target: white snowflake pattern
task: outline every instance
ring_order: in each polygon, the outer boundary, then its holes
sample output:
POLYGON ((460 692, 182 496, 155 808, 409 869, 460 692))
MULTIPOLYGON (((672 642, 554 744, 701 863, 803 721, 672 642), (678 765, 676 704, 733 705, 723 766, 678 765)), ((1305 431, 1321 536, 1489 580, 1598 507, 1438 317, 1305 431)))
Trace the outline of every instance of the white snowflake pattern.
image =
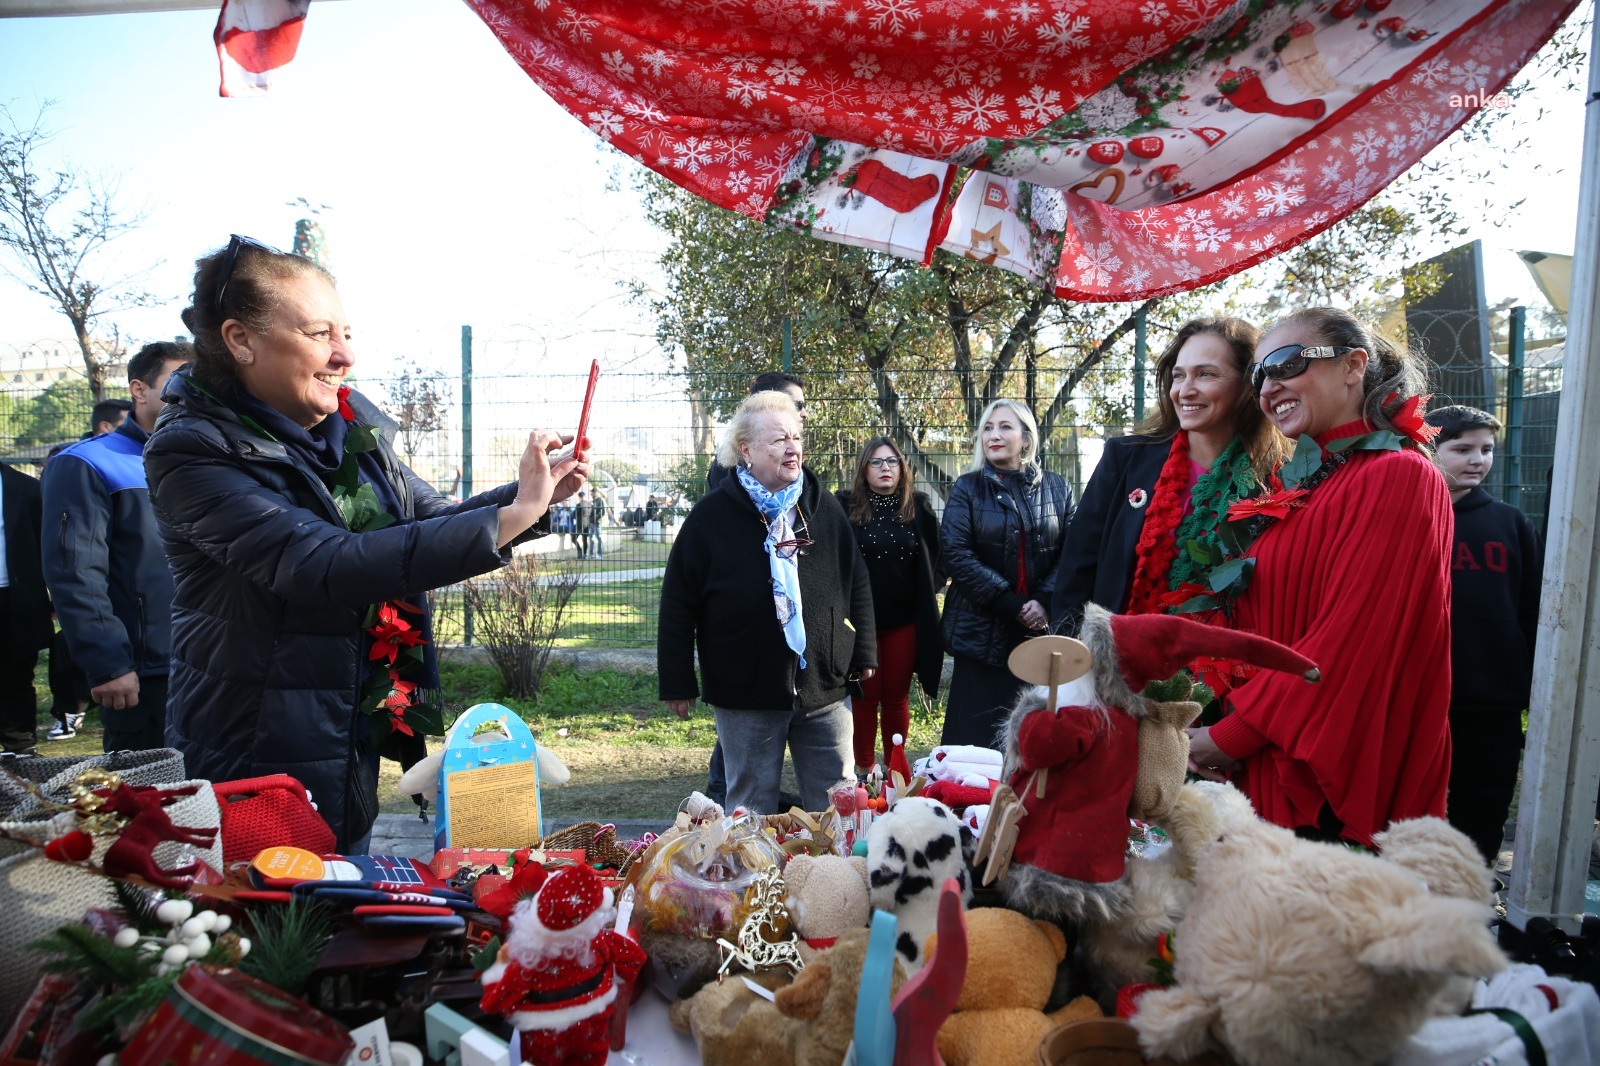
POLYGON ((727 54, 717 61, 714 65, 731 73, 757 73, 762 65, 762 58, 755 53, 742 52, 727 54))
POLYGON ((1156 241, 1167 228, 1168 221, 1157 208, 1139 210, 1128 217, 1127 222, 1141 239, 1151 242, 1156 241))
POLYGON ((678 61, 662 49, 656 49, 637 56, 640 65, 649 68, 653 76, 660 78, 666 68, 677 65, 678 61))
POLYGON ((952 55, 935 66, 934 72, 948 89, 960 85, 970 85, 973 80, 973 74, 977 67, 977 61, 970 56, 952 55))
POLYGON ((776 86, 789 85, 799 86, 801 78, 806 74, 806 68, 796 60, 776 60, 767 67, 765 72, 776 86))
POLYGON ((1297 157, 1290 157, 1278 166, 1277 175, 1288 182, 1301 178, 1306 172, 1305 167, 1297 157))
POLYGON ((1098 73, 1104 65, 1091 51, 1080 54, 1067 71, 1069 77, 1073 83, 1082 83, 1091 84, 1097 80, 1098 73))
POLYGON ((765 83, 757 79, 737 78, 729 78, 726 93, 728 99, 735 101, 743 107, 750 107, 755 101, 765 99, 768 93, 765 83))
POLYGON ((737 166, 749 160, 753 153, 743 138, 723 138, 720 147, 715 157, 718 164, 727 167, 737 166))
POLYGON ((1231 231, 1220 227, 1213 221, 1211 210, 1190 208, 1184 210, 1175 221, 1180 231, 1186 234, 1195 251, 1215 252, 1222 244, 1231 240, 1231 231))
POLYGON ((1142 288, 1152 278, 1152 271, 1144 266, 1131 266, 1124 276, 1123 283, 1125 288, 1135 290, 1142 288))
POLYGON ((1026 23, 1031 21, 1041 13, 1041 7, 1030 0, 1022 0, 1012 6, 1013 19, 1026 23))
POLYGON ((1333 206, 1336 210, 1343 210, 1363 202, 1371 196, 1374 190, 1375 174, 1370 170, 1362 166, 1352 178, 1340 182, 1335 194, 1333 206))
POLYGON ((1274 181, 1252 190, 1252 194, 1258 205, 1257 217, 1286 214, 1292 209, 1299 206, 1305 202, 1305 191, 1302 185, 1274 181))
POLYGON ((622 81, 634 81, 634 67, 631 63, 627 62, 623 51, 619 50, 602 54, 601 58, 606 71, 612 77, 622 81))
POLYGON ((648 100, 641 97, 623 103, 623 112, 640 123, 652 125, 664 122, 666 117, 664 112, 648 100))
POLYGON ((788 115, 795 125, 801 129, 810 130, 821 127, 827 117, 827 111, 821 106, 813 102, 803 101, 798 101, 788 108, 788 115))
POLYGON ((838 4, 839 0, 805 0, 806 6, 810 8, 812 15, 820 19, 827 16, 831 11, 838 4))
POLYGON ((914 22, 922 17, 916 0, 867 0, 867 7, 872 13, 868 19, 868 23, 873 29, 884 30, 897 34, 902 33, 914 22))
POLYGON ((1003 95, 996 93, 986 93, 980 88, 975 86, 951 100, 951 104, 957 122, 982 129, 1005 121, 1009 118, 1003 95))
POLYGON ((726 185, 729 191, 736 195, 741 195, 749 191, 752 179, 746 171, 740 169, 729 173, 726 180, 726 185))
POLYGON ((1176 276, 1181 282, 1188 283, 1196 281, 1202 277, 1204 272, 1199 265, 1191 261, 1186 260, 1176 263, 1173 269, 1176 276))
POLYGON ((1419 65, 1411 74, 1411 80, 1415 83, 1430 89, 1436 88, 1448 81, 1451 64, 1445 55, 1437 55, 1419 65))
POLYGON ((1151 0, 1141 7, 1140 14, 1143 21, 1153 27, 1160 27, 1169 14, 1166 5, 1155 0, 1151 0))
POLYGON ((713 162, 712 147, 708 139, 692 136, 680 140, 676 146, 672 164, 680 169, 684 169, 692 173, 697 173, 704 167, 713 162))
POLYGON ((1324 188, 1335 185, 1343 178, 1343 167, 1341 162, 1335 159, 1327 159, 1319 169, 1318 178, 1319 186, 1324 188))
POLYGON ((599 137, 609 140, 623 131, 623 122, 621 117, 609 108, 598 111, 592 111, 588 113, 588 128, 599 137))
POLYGON ((1061 112, 1059 91, 1047 90, 1042 86, 1034 84, 1026 96, 1017 97, 1015 102, 1018 106, 1021 117, 1028 122, 1043 125, 1049 123, 1061 112))
POLYGON ((1248 214, 1249 209, 1245 203, 1243 194, 1237 190, 1227 193, 1220 202, 1220 210, 1223 217, 1229 219, 1234 219, 1248 214))
POLYGON ((852 60, 851 65, 852 74, 857 78, 863 80, 870 80, 876 77, 880 71, 881 67, 875 54, 859 54, 852 60))
POLYGON ((1087 32, 1090 20, 1087 15, 1072 16, 1064 12, 1057 12, 1049 23, 1036 26, 1036 32, 1047 53, 1061 58, 1088 45, 1087 32))
POLYGON ((1113 240, 1100 243, 1084 243, 1082 253, 1075 257, 1074 266, 1079 273, 1081 282, 1086 285, 1096 287, 1107 286, 1114 282, 1124 263, 1118 252, 1118 245, 1113 240))
POLYGON ((823 109, 838 111, 848 109, 857 105, 860 100, 860 91, 856 86, 832 73, 824 74, 822 85, 813 85, 809 95, 811 101, 823 109))
POLYGON ((557 21, 557 28, 575 43, 588 43, 592 38, 592 31, 600 26, 600 20, 569 9, 557 21))
POLYGON ((1362 164, 1373 162, 1384 145, 1384 137, 1374 129, 1357 130, 1351 139, 1350 154, 1355 162, 1362 164))
POLYGON ((1475 60, 1469 60, 1461 64, 1452 66, 1451 73, 1455 87, 1463 93, 1482 92, 1487 83, 1487 78, 1490 72, 1487 66, 1475 60))

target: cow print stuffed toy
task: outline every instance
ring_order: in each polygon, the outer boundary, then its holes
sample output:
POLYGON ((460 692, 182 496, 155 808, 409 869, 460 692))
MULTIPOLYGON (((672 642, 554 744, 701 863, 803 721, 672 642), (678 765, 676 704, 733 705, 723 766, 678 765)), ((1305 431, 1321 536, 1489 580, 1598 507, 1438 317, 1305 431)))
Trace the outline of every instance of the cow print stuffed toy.
POLYGON ((970 851, 971 835, 947 805, 917 796, 899 800, 886 814, 874 820, 867 834, 871 906, 896 915, 898 922, 897 948, 910 974, 922 968, 925 941, 936 931, 939 893, 946 878, 955 878, 962 889, 963 904, 971 903, 971 882, 965 852, 970 851))

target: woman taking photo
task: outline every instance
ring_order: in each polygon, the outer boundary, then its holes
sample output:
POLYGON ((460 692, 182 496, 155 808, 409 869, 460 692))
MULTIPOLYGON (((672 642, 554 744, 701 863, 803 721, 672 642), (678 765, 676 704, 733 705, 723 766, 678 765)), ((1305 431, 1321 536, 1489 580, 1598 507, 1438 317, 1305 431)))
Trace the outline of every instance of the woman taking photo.
POLYGON ((1311 837, 1365 844, 1392 820, 1444 814, 1449 764, 1451 503, 1443 478, 1419 448, 1431 437, 1419 411, 1424 375, 1410 351, 1398 349, 1344 310, 1319 307, 1290 316, 1263 335, 1251 375, 1262 410, 1285 435, 1312 439, 1322 448, 1323 464, 1288 491, 1270 494, 1289 504, 1285 518, 1257 517, 1253 578, 1235 607, 1235 626, 1286 644, 1319 665, 1322 681, 1310 686, 1289 675, 1263 672, 1232 690, 1228 714, 1212 728, 1190 729, 1192 765, 1210 778, 1229 774, 1265 819, 1311 837))
POLYGON ((712 705, 727 775, 727 806, 776 814, 786 746, 792 755, 803 804, 809 810, 825 810, 831 787, 851 777, 851 715, 844 703, 848 678, 869 679, 876 664, 871 585, 848 521, 836 500, 803 470, 800 422, 794 402, 783 392, 762 391, 748 396, 734 415, 718 451, 718 462, 733 473, 693 507, 673 543, 663 580, 658 625, 659 695, 684 720, 697 696, 712 705), (697 649, 700 679, 694 674, 697 649))
POLYGON ((1038 463, 1038 432, 1032 415, 1022 403, 997 399, 984 410, 974 436, 972 468, 956 480, 946 504, 940 532, 942 565, 951 582, 942 619, 943 642, 955 661, 941 743, 996 747, 998 733, 1023 685, 1007 668, 1008 654, 1027 637, 1045 632, 1062 539, 1072 514, 1071 490, 1060 476, 1043 470, 1038 463))
POLYGON ((936 594, 946 581, 939 565, 939 526, 928 497, 913 490, 912 476, 901 452, 888 436, 869 439, 861 450, 851 489, 837 494, 853 528, 870 576, 879 668, 852 700, 855 762, 859 774, 877 762, 875 748, 881 734, 884 766, 895 734, 908 735, 910 721, 909 694, 914 674, 931 702, 938 695, 943 659, 936 594))
POLYGON ((1066 534, 1051 614, 1054 630, 1076 636, 1085 603, 1093 602, 1114 613, 1151 613, 1166 609, 1160 599, 1195 577, 1196 564, 1185 547, 1192 540, 1215 547, 1218 527, 1232 504, 1253 494, 1286 456, 1285 440, 1259 410, 1248 376, 1259 331, 1239 318, 1196 318, 1184 324, 1156 363, 1157 411, 1131 435, 1111 439, 1085 490, 1066 534))
POLYGON ((391 445, 393 425, 365 398, 342 385, 354 364, 348 323, 331 274, 311 261, 235 235, 225 249, 198 260, 192 302, 181 317, 195 337, 196 361, 173 374, 163 396, 167 406, 144 452, 150 496, 175 580, 167 741, 182 751, 191 775, 219 781, 286 772, 308 787, 344 853, 362 852, 376 814, 379 747, 413 737, 426 722, 420 693, 439 686, 424 593, 504 566, 512 543, 534 531, 553 499, 567 497, 583 484, 588 465, 577 458, 549 463, 562 439, 539 430, 531 435, 515 482, 454 506, 398 460, 391 445))

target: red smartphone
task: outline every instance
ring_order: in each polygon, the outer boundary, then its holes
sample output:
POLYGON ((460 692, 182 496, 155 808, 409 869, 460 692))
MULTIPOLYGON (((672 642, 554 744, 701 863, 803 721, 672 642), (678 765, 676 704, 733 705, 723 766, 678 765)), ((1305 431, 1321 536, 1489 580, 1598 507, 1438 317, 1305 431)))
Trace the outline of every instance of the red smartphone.
POLYGON ((591 361, 584 399, 576 432, 571 443, 563 447, 551 458, 550 463, 552 467, 567 460, 579 447, 586 433, 596 385, 600 371, 598 359, 591 361))
POLYGON ((592 360, 587 382, 584 398, 574 442, 574 448, 582 448, 589 421, 590 413, 600 368, 597 360, 592 360))

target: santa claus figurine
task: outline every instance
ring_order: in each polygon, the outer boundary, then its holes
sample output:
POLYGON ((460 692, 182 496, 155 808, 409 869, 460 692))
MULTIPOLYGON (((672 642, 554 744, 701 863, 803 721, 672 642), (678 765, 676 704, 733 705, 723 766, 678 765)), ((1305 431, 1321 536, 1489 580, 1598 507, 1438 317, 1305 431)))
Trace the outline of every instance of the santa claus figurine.
POLYGON ((616 918, 613 896, 590 867, 580 865, 563 868, 545 878, 535 894, 518 903, 511 915, 508 936, 493 965, 483 975, 482 1009, 506 1016, 520 1033, 521 1059, 532 1066, 602 1066, 609 1054, 608 1026, 614 1010, 627 1008, 616 1003, 620 987, 631 987, 647 956, 633 940, 611 928, 616 918))
MULTIPOLYGON (((1008 907, 1051 921, 1113 920, 1124 902, 1122 877, 1128 845, 1130 809, 1140 768, 1139 721, 1154 709, 1156 701, 1141 693, 1153 682, 1168 680, 1200 656, 1224 657, 1270 669, 1299 673, 1309 682, 1320 679, 1314 664, 1289 648, 1257 635, 1215 628, 1183 617, 1157 614, 1113 615, 1097 605, 1087 604, 1079 636, 1093 659, 1087 673, 1059 687, 1055 708, 1050 706, 1046 687, 1024 689, 1004 732, 1006 781, 1024 807, 1004 884, 1008 907)), ((1182 762, 1175 769, 1181 782, 1182 762)))

